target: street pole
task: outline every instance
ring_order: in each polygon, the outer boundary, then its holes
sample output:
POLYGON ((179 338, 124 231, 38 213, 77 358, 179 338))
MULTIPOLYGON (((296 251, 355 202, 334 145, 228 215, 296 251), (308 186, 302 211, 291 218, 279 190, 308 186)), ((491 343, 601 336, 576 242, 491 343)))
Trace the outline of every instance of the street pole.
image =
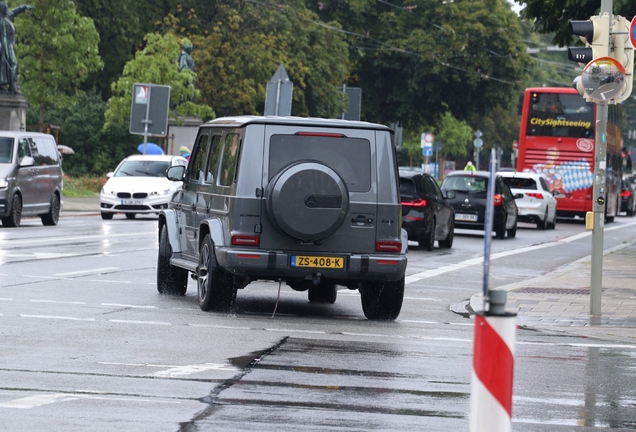
MULTIPOLYGON (((604 242, 604 224, 607 192, 606 187, 607 144, 606 140, 607 134, 608 104, 597 102, 596 107, 595 151, 594 166, 593 202, 593 222, 591 264, 590 299, 590 323, 598 325, 601 321, 603 252, 604 242)), ((612 14, 613 0, 601 0, 600 14, 612 14)))

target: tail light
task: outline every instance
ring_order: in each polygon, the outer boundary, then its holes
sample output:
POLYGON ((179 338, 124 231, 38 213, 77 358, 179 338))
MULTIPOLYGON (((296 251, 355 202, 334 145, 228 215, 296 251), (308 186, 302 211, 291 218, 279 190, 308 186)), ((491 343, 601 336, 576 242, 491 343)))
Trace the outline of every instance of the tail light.
POLYGON ((401 252, 402 247, 402 243, 399 241, 377 241, 376 244, 376 251, 379 252, 401 252))
POLYGON ((525 194, 526 196, 538 199, 542 199, 544 198, 542 194, 540 193, 530 192, 526 192, 525 194))
POLYGON ((405 219, 408 221, 420 221, 425 219, 423 217, 409 216, 405 216, 405 219))
POLYGON ((411 201, 409 202, 405 201, 401 202, 401 205, 407 207, 426 207, 427 205, 427 201, 424 199, 419 199, 421 200, 411 201))
POLYGON ((494 206, 501 206, 503 203, 503 196, 500 194, 495 194, 494 197, 494 206))
POLYGON ((260 237, 257 235, 232 235, 231 240, 231 244, 237 246, 259 246, 260 242, 260 237))
POLYGON ((629 197, 631 194, 629 190, 625 190, 621 192, 621 196, 624 197, 629 197))

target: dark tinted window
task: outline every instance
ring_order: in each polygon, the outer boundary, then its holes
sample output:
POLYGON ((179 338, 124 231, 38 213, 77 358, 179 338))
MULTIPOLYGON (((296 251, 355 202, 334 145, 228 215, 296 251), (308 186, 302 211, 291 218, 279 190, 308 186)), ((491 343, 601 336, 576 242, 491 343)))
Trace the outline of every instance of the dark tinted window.
POLYGON ((308 136, 292 135, 273 135, 270 144, 269 167, 269 175, 270 179, 288 165, 294 162, 305 160, 321 162, 333 169, 345 182, 349 190, 353 192, 367 192, 371 186, 371 155, 370 142, 365 139, 341 137, 308 136))
POLYGON ((594 138, 594 105, 586 102, 580 95, 572 94, 544 93, 532 93, 528 113, 527 136, 544 136, 581 137, 594 138))
POLYGON ((411 197, 417 196, 417 193, 415 183, 409 178, 400 178, 400 194, 403 198, 404 196, 411 197))
POLYGON ((13 148, 14 138, 0 138, 0 163, 12 163, 13 148))
POLYGON ((26 157, 31 157, 31 153, 29 141, 27 138, 22 138, 19 140, 18 147, 18 158, 20 163, 21 163, 23 158, 26 157))
POLYGON ((212 183, 216 177, 218 172, 219 163, 221 155, 222 149, 221 135, 214 135, 212 138, 208 167, 207 166, 206 182, 212 183))
POLYGON ((511 188, 518 189, 536 190, 537 186, 535 180, 529 178, 503 177, 504 182, 511 188))
POLYGON ((424 187, 425 192, 430 195, 434 196, 438 196, 441 195, 435 181, 432 177, 428 176, 423 176, 422 179, 424 187))
POLYGON ((190 170, 189 175, 189 179, 196 182, 199 182, 203 180, 206 163, 207 150, 209 145, 209 135, 201 135, 197 146, 195 150, 195 154, 193 158, 191 158, 189 165, 190 170))
POLYGON ((32 146, 32 154, 35 160, 35 165, 56 165, 58 160, 58 153, 57 148, 53 139, 46 138, 40 137, 35 137, 30 140, 34 144, 37 151, 37 155, 32 146))
POLYGON ((232 133, 225 136, 225 145, 223 151, 223 158, 219 175, 219 184, 225 186, 231 186, 235 178, 235 172, 239 152, 240 136, 237 134, 232 133))

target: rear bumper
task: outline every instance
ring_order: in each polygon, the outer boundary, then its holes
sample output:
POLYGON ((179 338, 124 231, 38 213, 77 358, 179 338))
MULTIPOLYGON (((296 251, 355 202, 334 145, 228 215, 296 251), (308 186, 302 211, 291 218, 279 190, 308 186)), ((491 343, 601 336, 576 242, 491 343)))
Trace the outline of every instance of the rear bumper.
MULTIPOLYGON (((246 249, 242 250, 222 248, 216 248, 216 256, 218 264, 225 270, 237 275, 246 276, 259 279, 302 278, 319 273, 322 277, 338 282, 371 280, 376 281, 395 281, 400 279, 404 276, 407 264, 407 258, 405 254, 387 255, 324 254, 320 256, 337 256, 345 258, 344 269, 312 268, 291 268, 291 256, 295 253, 287 253, 276 251, 262 251, 246 249)), ((298 255, 308 255, 299 251, 298 255)))

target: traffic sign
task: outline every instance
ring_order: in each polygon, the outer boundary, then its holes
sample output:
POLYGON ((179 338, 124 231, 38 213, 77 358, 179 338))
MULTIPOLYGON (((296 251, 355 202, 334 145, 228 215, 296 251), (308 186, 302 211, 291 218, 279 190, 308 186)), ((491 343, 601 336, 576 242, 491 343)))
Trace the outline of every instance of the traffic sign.
POLYGON ((147 84, 135 83, 133 86, 130 125, 129 132, 133 134, 162 137, 166 136, 167 132, 168 118, 170 95, 170 86, 151 84, 147 84))
POLYGON ((633 47, 636 48, 636 16, 632 19, 631 23, 629 33, 630 40, 633 47))
POLYGON ((432 156, 433 154, 433 147, 431 146, 426 146, 422 148, 422 152, 423 156, 432 156))
POLYGON ((518 143, 517 140, 514 140, 512 144, 512 148, 515 149, 519 148, 518 147, 518 143))
POLYGON ((483 146, 483 140, 481 138, 477 138, 473 141, 474 147, 475 147, 479 149, 480 148, 483 146))

